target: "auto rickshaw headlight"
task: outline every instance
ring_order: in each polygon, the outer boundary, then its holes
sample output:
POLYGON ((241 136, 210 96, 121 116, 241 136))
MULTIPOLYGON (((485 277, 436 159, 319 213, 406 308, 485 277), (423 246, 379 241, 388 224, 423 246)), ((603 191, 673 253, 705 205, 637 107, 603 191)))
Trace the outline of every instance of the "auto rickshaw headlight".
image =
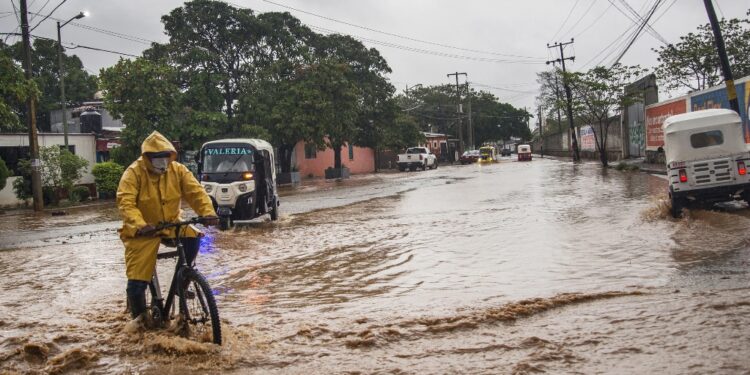
POLYGON ((253 174, 250 172, 244 172, 242 176, 244 180, 251 180, 253 178, 253 174))
POLYGON ((244 193, 245 192, 247 191, 247 185, 245 184, 242 184, 238 185, 238 187, 239 191, 244 193))
POLYGON ((211 193, 212 191, 212 186, 210 185, 204 185, 204 186, 206 193, 211 193))

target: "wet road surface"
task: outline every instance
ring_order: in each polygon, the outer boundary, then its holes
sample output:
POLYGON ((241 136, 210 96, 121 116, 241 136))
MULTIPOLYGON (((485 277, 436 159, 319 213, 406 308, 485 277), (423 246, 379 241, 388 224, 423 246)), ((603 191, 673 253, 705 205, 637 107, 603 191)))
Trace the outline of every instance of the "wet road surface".
MULTIPOLYGON (((323 182, 283 191, 280 221, 257 221, 226 232, 208 231, 197 267, 206 274, 217 296, 226 342, 221 348, 197 343, 157 331, 132 336, 125 333, 123 251, 115 230, 119 224, 115 208, 105 205, 69 211, 67 216, 8 213, 0 218, 0 370, 9 372, 176 373, 191 371, 214 373, 507 373, 566 372, 733 373, 750 371, 750 304, 748 278, 750 213, 746 209, 689 212, 684 219, 672 220, 665 200, 665 180, 644 173, 603 170, 598 165, 541 159, 525 164, 506 159, 495 165, 446 166, 433 171, 360 177, 341 182, 323 182)), ((172 263, 163 260, 158 267, 162 278, 169 277, 172 263)))

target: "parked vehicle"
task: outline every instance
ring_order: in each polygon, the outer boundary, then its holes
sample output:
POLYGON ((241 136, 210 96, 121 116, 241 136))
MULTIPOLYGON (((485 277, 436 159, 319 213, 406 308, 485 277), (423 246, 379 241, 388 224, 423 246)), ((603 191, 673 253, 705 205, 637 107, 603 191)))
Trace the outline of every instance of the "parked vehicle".
POLYGON ((274 153, 273 148, 268 142, 258 139, 223 139, 205 143, 198 155, 198 174, 201 182, 212 201, 220 220, 220 228, 224 230, 229 229, 235 221, 250 220, 268 213, 273 221, 277 220, 279 212, 279 200, 276 184, 274 153))
POLYGON ((428 168, 435 169, 439 166, 435 155, 431 153, 429 149, 425 147, 411 147, 413 148, 408 148, 404 154, 399 154, 397 163, 400 171, 405 171, 406 169, 415 170, 420 167, 424 171, 428 168))
POLYGON ((503 147, 500 152, 501 156, 511 156, 512 151, 511 150, 510 148, 503 147))
POLYGON ((741 118, 736 112, 726 109, 708 109, 672 116, 666 119, 663 125, 664 137, 664 146, 669 183, 669 194, 672 206, 671 215, 676 218, 681 216, 682 208, 693 206, 740 199, 750 202, 750 176, 747 172, 747 166, 750 154, 745 143, 741 118))
POLYGON ((480 154, 479 150, 468 150, 470 151, 466 151, 461 155, 460 160, 460 162, 462 165, 475 163, 479 160, 480 154))
POLYGON ((517 149, 518 161, 531 161, 532 159, 531 149, 530 145, 526 144, 521 144, 523 145, 519 145, 517 149))
POLYGON ((497 157, 496 150, 494 146, 482 146, 479 150, 480 156, 478 161, 481 163, 493 163, 496 161, 497 157))

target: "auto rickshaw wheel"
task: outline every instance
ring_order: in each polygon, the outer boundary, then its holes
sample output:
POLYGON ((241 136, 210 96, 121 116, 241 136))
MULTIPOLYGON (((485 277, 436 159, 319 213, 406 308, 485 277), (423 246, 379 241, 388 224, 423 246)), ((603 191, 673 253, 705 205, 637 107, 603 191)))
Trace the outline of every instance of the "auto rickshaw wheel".
POLYGON ((232 224, 232 222, 231 217, 227 216, 220 216, 219 219, 219 226, 220 230, 227 230, 231 228, 232 224))
POLYGON ((277 201, 275 198, 273 201, 273 207, 270 211, 270 217, 272 221, 276 221, 278 218, 278 213, 279 215, 278 208, 279 206, 277 201))
POLYGON ((671 213, 672 217, 676 219, 681 217, 682 215, 682 211, 685 206, 685 203, 683 199, 672 196, 671 199, 671 213))

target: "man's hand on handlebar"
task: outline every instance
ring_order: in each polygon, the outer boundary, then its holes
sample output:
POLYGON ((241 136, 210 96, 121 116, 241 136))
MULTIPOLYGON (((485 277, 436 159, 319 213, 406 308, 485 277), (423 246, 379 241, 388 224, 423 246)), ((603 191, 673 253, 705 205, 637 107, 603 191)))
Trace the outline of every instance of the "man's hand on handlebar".
POLYGON ((152 225, 148 224, 143 227, 137 230, 136 235, 139 236, 153 236, 156 232, 156 227, 152 225))
POLYGON ((215 226, 219 225, 219 218, 216 216, 205 216, 201 218, 201 223, 206 226, 215 226))

